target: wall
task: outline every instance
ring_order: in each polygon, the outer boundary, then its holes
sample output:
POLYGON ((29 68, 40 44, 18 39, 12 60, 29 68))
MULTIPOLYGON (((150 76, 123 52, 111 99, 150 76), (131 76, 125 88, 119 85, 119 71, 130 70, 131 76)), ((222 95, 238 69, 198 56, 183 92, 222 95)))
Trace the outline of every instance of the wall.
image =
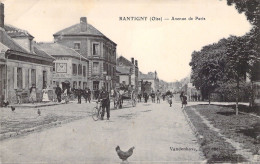
POLYGON ((123 83, 124 80, 125 82, 125 84, 128 85, 130 84, 129 77, 128 75, 120 75, 119 78, 119 83, 123 83))
POLYGON ((42 97, 43 81, 43 71, 46 71, 47 75, 47 86, 51 86, 52 84, 52 71, 51 73, 52 67, 50 66, 41 65, 37 64, 33 64, 28 62, 16 61, 9 59, 8 58, 7 65, 7 71, 8 87, 7 85, 8 91, 8 98, 9 102, 14 103, 15 103, 16 97, 16 92, 17 92, 19 93, 17 94, 22 96, 22 102, 20 103, 25 103, 29 101, 29 90, 32 85, 32 83, 30 77, 30 71, 28 70, 35 69, 36 71, 36 83, 37 97, 37 101, 41 101, 42 97), (21 67, 22 68, 23 76, 23 85, 22 89, 17 89, 15 81, 15 79, 17 79, 15 71, 17 67, 21 67))

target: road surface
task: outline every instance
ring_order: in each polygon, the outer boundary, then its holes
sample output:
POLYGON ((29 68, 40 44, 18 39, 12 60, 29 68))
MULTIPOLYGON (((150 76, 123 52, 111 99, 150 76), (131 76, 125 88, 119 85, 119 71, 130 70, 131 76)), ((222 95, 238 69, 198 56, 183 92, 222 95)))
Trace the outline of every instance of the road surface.
MULTIPOLYGON (((116 153, 115 148, 118 144, 122 150, 128 150, 130 147, 135 146, 134 154, 127 160, 131 163, 153 162, 158 163, 166 162, 171 163, 184 162, 186 163, 204 161, 204 157, 199 150, 199 146, 195 137, 185 119, 180 107, 179 103, 174 103, 171 108, 164 102, 160 104, 148 103, 139 103, 136 108, 128 107, 125 104, 124 109, 112 110, 110 120, 97 121, 93 121, 91 117, 76 121, 56 127, 33 133, 23 136, 6 140, 0 142, 0 153, 2 163, 91 163, 122 163, 116 153)), ((56 106, 58 108, 63 106, 56 106)))

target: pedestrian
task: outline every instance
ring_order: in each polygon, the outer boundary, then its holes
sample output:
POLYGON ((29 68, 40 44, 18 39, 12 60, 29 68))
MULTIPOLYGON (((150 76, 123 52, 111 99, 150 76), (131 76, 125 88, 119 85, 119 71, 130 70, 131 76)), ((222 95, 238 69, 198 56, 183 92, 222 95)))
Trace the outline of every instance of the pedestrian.
POLYGON ((165 94, 162 94, 163 101, 165 101, 165 94))
POLYGON ((195 97, 195 101, 197 101, 197 94, 195 94, 194 99, 195 97))
POLYGON ((182 108, 185 107, 186 107, 187 103, 187 97, 184 95, 183 94, 182 101, 182 108))
POLYGON ((45 86, 42 91, 43 95, 42 96, 42 101, 45 102, 49 102, 50 101, 48 97, 48 90, 46 86, 45 86))
POLYGON ((144 96, 143 94, 145 102, 146 104, 148 100, 148 96, 147 92, 144 92, 144 96))
POLYGON ((32 84, 32 87, 30 89, 30 98, 29 98, 32 103, 34 104, 35 101, 36 103, 36 89, 35 84, 32 84))
POLYGON ((152 99, 152 103, 155 103, 155 94, 153 90, 152 93, 150 95, 152 99))
POLYGON ((87 92, 87 102, 88 100, 90 104, 91 98, 91 91, 88 87, 87 92))
POLYGON ((102 111, 101 116, 101 120, 105 119, 104 118, 105 112, 105 108, 106 110, 107 116, 107 120, 109 120, 110 116, 110 103, 109 94, 106 90, 105 87, 102 87, 102 89, 99 95, 98 100, 100 103, 101 101, 102 111))
POLYGON ((57 86, 55 90, 55 95, 56 93, 57 97, 58 102, 61 102, 61 97, 62 91, 58 84, 57 85, 57 86))
POLYGON ((138 102, 141 102, 142 94, 140 92, 138 95, 138 102))
POLYGON ((68 94, 69 92, 67 88, 66 87, 63 93, 64 98, 66 105, 69 101, 68 94))
POLYGON ((81 104, 82 91, 79 85, 78 88, 76 92, 77 94, 78 100, 78 104, 81 104))
POLYGON ((158 103, 160 103, 160 99, 161 93, 158 89, 156 94, 157 102, 158 103))
POLYGON ((200 101, 200 95, 198 95, 198 101, 200 101))
POLYGON ((168 104, 169 102, 170 108, 172 105, 172 92, 171 94, 170 90, 168 90, 165 95, 167 98, 168 104))

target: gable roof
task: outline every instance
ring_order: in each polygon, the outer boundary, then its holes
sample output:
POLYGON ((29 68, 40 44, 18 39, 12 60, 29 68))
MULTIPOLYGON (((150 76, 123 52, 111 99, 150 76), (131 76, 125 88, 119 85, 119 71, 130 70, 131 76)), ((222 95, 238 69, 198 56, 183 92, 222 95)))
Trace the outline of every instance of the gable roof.
POLYGON ((5 30, 10 37, 27 37, 34 38, 28 31, 20 29, 11 25, 9 25, 5 24, 4 27, 5 30))
POLYGON ((39 43, 35 46, 39 49, 40 49, 50 55, 54 57, 62 56, 73 57, 78 59, 82 58, 80 59, 88 60, 88 59, 81 55, 76 51, 73 49, 62 45, 57 43, 39 43))

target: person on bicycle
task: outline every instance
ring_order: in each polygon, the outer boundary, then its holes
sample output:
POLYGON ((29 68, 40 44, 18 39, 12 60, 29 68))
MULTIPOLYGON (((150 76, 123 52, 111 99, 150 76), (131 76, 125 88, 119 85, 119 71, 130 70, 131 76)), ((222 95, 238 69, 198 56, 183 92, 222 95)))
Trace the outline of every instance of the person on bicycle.
POLYGON ((100 103, 101 101, 102 111, 101 116, 101 120, 105 119, 103 118, 105 114, 105 109, 106 107, 107 119, 108 121, 110 117, 110 105, 109 94, 105 89, 105 87, 102 87, 102 89, 99 95, 98 100, 100 103))

